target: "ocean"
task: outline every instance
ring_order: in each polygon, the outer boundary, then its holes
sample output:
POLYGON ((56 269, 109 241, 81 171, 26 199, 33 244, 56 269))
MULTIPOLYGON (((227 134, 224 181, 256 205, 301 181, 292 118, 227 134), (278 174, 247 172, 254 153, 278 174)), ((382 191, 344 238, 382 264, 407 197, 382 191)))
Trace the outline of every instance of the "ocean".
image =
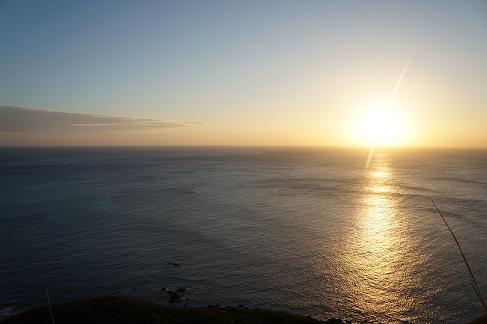
POLYGON ((368 150, 301 148, 147 148, 1 148, 0 154, 0 314, 5 316, 46 302, 46 289, 52 303, 97 295, 124 295, 160 303, 169 303, 165 289, 186 288, 185 298, 177 301, 179 306, 236 305, 297 312, 321 319, 336 318, 385 322, 407 320, 418 322, 445 321, 466 322, 482 314, 483 309, 473 289, 473 283, 454 240, 432 204, 433 198, 457 237, 485 298, 487 294, 487 150, 376 150, 366 167, 368 150))

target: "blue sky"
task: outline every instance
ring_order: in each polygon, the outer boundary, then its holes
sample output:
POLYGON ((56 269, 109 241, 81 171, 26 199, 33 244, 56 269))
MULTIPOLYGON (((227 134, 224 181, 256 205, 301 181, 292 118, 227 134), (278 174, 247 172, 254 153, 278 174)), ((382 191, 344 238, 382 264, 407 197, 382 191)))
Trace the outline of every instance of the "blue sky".
POLYGON ((0 7, 0 105, 42 108, 66 112, 95 113, 181 121, 197 121, 219 127, 224 124, 231 128, 239 121, 243 124, 241 134, 262 128, 262 124, 277 123, 283 127, 273 126, 273 132, 291 135, 310 124, 313 129, 316 118, 322 118, 325 129, 332 120, 345 118, 343 111, 360 104, 347 98, 352 95, 358 101, 387 94, 391 90, 405 62, 412 58, 412 64, 404 83, 403 95, 414 114, 424 109, 417 101, 427 102, 431 116, 447 111, 453 118, 456 113, 467 121, 461 111, 486 117, 487 91, 487 5, 485 1, 170 1, 2 1, 0 7), (421 91, 429 91, 427 98, 419 98, 421 91), (295 120, 301 128, 291 125, 295 120))

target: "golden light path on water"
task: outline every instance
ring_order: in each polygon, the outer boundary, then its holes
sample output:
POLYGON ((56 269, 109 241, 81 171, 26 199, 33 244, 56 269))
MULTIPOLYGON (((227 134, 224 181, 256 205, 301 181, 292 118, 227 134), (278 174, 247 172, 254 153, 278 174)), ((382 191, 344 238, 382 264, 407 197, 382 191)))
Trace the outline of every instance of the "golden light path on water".
POLYGON ((360 260, 357 260, 361 269, 364 270, 365 280, 358 282, 358 288, 369 294, 368 299, 362 301, 363 307, 367 312, 376 311, 390 302, 391 296, 386 294, 386 288, 391 285, 391 275, 394 275, 393 262, 397 257, 396 237, 393 237, 396 206, 395 201, 387 196, 388 190, 388 180, 391 176, 391 172, 388 166, 383 163, 376 163, 373 169, 368 172, 368 194, 364 197, 363 205, 364 207, 363 214, 359 219, 362 223, 361 227, 360 240, 362 243, 359 250, 360 260))
POLYGON ((411 240, 406 229, 407 218, 402 215, 397 197, 394 193, 394 175, 386 154, 376 153, 366 170, 363 192, 364 193, 358 205, 355 230, 344 254, 347 271, 344 279, 350 293, 349 299, 351 306, 357 314, 364 314, 367 320, 384 320, 413 319, 404 317, 416 302, 414 296, 411 292, 411 288, 419 284, 421 269, 416 268, 421 262, 421 257, 414 253, 411 240))

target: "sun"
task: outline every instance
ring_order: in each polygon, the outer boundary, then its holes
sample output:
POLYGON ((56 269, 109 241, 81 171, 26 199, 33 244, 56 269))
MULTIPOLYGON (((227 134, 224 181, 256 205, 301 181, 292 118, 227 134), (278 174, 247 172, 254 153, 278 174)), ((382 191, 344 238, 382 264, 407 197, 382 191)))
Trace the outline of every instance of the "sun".
POLYGON ((400 145, 405 134, 404 131, 405 122, 403 117, 398 109, 389 105, 384 105, 370 108, 363 112, 358 125, 358 134, 360 142, 363 144, 374 147, 384 147, 400 145))

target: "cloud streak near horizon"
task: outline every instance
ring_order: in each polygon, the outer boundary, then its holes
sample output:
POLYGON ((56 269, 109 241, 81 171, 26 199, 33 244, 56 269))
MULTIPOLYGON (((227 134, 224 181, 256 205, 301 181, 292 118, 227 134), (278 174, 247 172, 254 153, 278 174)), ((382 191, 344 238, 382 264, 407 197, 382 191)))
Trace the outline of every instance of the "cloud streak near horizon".
POLYGON ((117 131, 135 131, 155 129, 162 129, 186 127, 196 122, 170 122, 161 120, 142 118, 134 118, 115 116, 54 111, 13 106, 0 105, 0 133, 41 133, 93 131, 94 130, 110 132, 117 131))

